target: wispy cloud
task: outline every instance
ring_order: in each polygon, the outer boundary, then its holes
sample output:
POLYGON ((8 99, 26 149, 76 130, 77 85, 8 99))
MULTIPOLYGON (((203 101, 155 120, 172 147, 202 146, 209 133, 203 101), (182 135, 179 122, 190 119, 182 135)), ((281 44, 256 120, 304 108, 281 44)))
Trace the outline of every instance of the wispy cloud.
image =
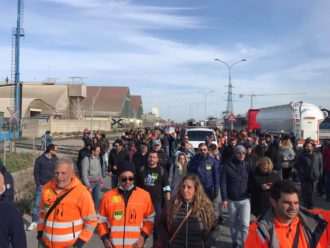
MULTIPOLYGON (((181 6, 169 4, 165 6, 145 4, 136 1, 104 0, 32 0, 26 3, 24 27, 27 35, 22 44, 21 74, 24 81, 40 81, 50 77, 58 77, 60 81, 67 81, 69 76, 78 75, 87 77, 86 82, 90 84, 117 85, 125 85, 130 86, 132 94, 142 94, 145 110, 149 110, 152 106, 158 106, 162 111, 179 120, 189 117, 189 103, 203 101, 202 96, 196 91, 215 90, 208 98, 208 114, 214 113, 218 114, 225 109, 225 94, 228 81, 228 70, 224 65, 214 62, 215 57, 231 63, 243 58, 248 61, 234 67, 232 71, 232 80, 235 94, 254 92, 306 92, 308 95, 285 97, 261 97, 256 99, 257 106, 266 106, 280 104, 301 99, 325 105, 329 98, 324 92, 329 92, 328 74, 330 66, 329 53, 330 31, 323 28, 330 25, 330 18, 327 12, 330 3, 325 0, 313 4, 308 16, 304 16, 302 24, 292 32, 280 37, 273 36, 267 28, 257 23, 250 29, 242 30, 232 28, 233 20, 223 18, 219 21, 216 11, 210 11, 216 8, 223 9, 224 1, 202 5, 197 1, 183 1, 181 6), (235 32, 244 33, 246 40, 243 35, 236 39, 231 38, 235 32), (259 32, 258 37, 266 36, 261 41, 250 37, 259 32), (181 107, 174 108, 175 104, 181 107)), ((7 40, 0 39, 0 53, 4 55, 0 59, 0 78, 10 74, 10 64, 11 42, 9 33, 7 40)), ((244 113, 249 106, 249 98, 239 98, 235 95, 235 111, 244 113)), ((11 7, 12 14, 8 14, 8 4, 3 8, 0 3, 0 12, 14 24, 15 9, 11 7)), ((10 24, 0 22, 0 37, 4 36, 4 31, 10 24)), ((249 9, 252 14, 257 10, 249 9)), ((271 3, 275 6, 281 3, 271 3)))

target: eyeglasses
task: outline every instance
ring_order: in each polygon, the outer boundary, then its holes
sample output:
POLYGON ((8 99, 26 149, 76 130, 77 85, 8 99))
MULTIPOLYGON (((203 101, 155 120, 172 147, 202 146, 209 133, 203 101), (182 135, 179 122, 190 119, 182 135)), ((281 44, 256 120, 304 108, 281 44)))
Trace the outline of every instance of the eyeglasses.
POLYGON ((123 177, 119 179, 123 182, 125 182, 130 181, 131 183, 134 179, 134 177, 123 177))

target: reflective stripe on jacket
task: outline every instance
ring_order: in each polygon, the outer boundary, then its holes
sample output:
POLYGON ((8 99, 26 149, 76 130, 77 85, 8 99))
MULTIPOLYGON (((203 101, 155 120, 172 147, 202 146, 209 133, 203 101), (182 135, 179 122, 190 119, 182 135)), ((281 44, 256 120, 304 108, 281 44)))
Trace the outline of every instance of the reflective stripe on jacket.
POLYGON ((298 215, 299 218, 292 222, 291 226, 280 224, 274 224, 274 214, 271 208, 266 214, 250 225, 249 232, 244 245, 245 248, 281 248, 292 247, 295 234, 296 234, 297 226, 298 222, 300 222, 300 233, 298 245, 299 248, 321 248, 328 247, 330 244, 330 223, 330 211, 318 210, 307 211, 301 208, 298 215))
POLYGON ((98 229, 100 237, 102 237, 107 234, 110 236, 111 243, 116 247, 131 247, 138 239, 141 235, 142 232, 150 236, 153 230, 155 214, 152 202, 148 192, 138 187, 136 187, 132 192, 129 198, 126 207, 125 205, 124 198, 117 188, 110 191, 105 194, 100 205, 99 212, 99 222, 98 229))
POLYGON ((58 193, 56 191, 56 184, 54 179, 47 183, 43 188, 40 206, 39 220, 38 227, 38 231, 43 231, 43 235, 42 238, 47 247, 67 247, 73 245, 78 238, 85 242, 88 242, 92 236, 97 223, 97 216, 95 212, 94 204, 90 193, 75 176, 71 183, 62 191, 58 193), (75 187, 68 195, 64 197, 58 205, 52 212, 45 223, 45 217, 48 210, 57 198, 72 187, 75 187))

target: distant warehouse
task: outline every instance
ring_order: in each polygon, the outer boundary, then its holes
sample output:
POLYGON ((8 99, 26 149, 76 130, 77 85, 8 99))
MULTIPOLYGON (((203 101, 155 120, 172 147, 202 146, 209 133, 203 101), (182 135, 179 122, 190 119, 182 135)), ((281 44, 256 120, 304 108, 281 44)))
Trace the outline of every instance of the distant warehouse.
MULTIPOLYGON (((140 126, 142 122, 143 109, 141 96, 132 96, 128 87, 102 86, 87 86, 82 83, 66 84, 48 83, 22 83, 22 112, 23 124, 29 123, 28 120, 34 120, 38 119, 47 120, 65 120, 73 123, 78 120, 85 127, 90 128, 91 118, 95 122, 94 129, 111 129, 111 124, 120 122, 120 126, 140 126), (107 122, 106 127, 102 128, 98 124, 102 122, 107 122)), ((9 85, 1 85, 0 96, 0 117, 3 123, 10 118, 14 108, 14 87, 9 85)), ((79 130, 62 130, 62 132, 78 131, 79 130)), ((44 130, 38 130, 36 136, 44 130)), ((57 133, 58 130, 51 130, 57 133)), ((77 125, 72 125, 77 128, 77 125)))

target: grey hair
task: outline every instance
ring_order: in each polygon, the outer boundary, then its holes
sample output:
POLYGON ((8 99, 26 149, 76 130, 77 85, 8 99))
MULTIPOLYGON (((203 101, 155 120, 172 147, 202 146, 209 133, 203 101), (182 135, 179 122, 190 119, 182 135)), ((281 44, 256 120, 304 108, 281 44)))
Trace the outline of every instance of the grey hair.
POLYGON ((74 164, 73 160, 70 158, 60 158, 60 160, 59 158, 55 164, 55 168, 56 167, 61 164, 69 164, 73 171, 75 167, 74 164))

